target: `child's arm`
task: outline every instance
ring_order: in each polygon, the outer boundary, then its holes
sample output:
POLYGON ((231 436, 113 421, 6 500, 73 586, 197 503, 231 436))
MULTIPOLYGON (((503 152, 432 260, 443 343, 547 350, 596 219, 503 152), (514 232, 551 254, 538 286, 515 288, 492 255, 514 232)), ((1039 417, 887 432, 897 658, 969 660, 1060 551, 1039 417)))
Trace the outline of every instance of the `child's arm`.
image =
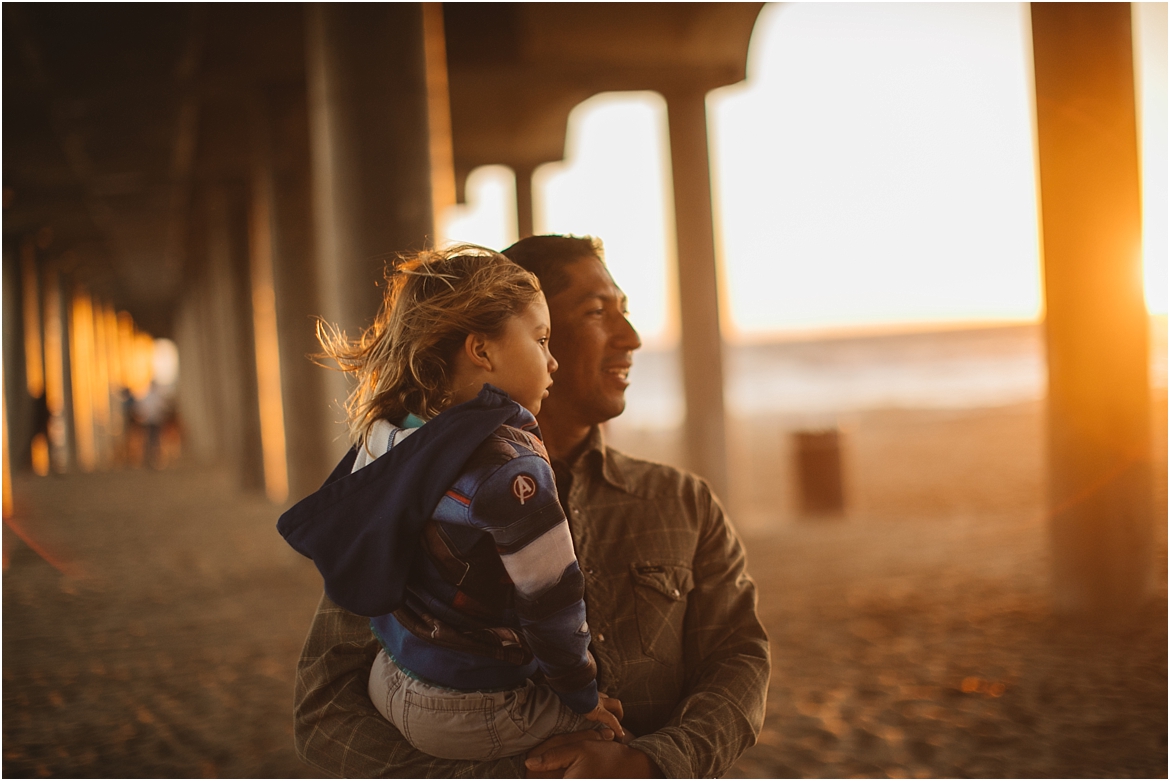
POLYGON ((584 579, 574 552, 570 529, 557 496, 552 470, 548 461, 533 453, 516 457, 498 467, 483 483, 468 508, 473 523, 492 535, 504 567, 515 588, 515 608, 525 640, 552 690, 576 713, 589 714, 597 708, 596 665, 588 649, 591 640, 584 603, 584 579))

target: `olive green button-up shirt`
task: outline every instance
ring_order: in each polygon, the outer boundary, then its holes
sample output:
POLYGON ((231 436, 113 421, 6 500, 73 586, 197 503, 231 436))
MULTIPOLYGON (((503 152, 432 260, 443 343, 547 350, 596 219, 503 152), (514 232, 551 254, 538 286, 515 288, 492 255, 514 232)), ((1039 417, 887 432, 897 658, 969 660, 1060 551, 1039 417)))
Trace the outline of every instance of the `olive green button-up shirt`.
MULTIPOLYGON (((625 728, 637 736, 629 745, 646 753, 668 778, 721 776, 755 739, 762 725, 770 669, 768 639, 756 615, 756 587, 746 572, 743 546, 705 483, 691 475, 663 465, 632 458, 605 446, 600 430, 595 428, 582 455, 570 466, 554 463, 580 566, 585 576, 587 616, 593 638, 592 651, 599 667, 599 689, 623 701, 625 728)), ((323 596, 298 665, 295 699, 295 739, 302 759, 323 771, 349 776, 523 777, 523 756, 483 762, 440 760, 417 751, 374 709, 366 693, 369 669, 379 648, 365 619, 342 610, 323 596)))

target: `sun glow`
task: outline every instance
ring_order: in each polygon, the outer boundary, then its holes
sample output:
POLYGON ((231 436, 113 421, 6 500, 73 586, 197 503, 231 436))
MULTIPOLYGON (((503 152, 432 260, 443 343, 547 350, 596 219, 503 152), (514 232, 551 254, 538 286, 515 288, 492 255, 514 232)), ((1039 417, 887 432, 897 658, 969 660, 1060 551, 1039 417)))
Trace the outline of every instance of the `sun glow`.
POLYGON ((673 303, 675 296, 672 272, 675 262, 674 231, 665 101, 655 93, 603 93, 579 105, 570 116, 565 161, 540 167, 534 177, 534 219, 537 232, 596 236, 603 240, 609 271, 631 301, 630 319, 648 345, 677 339, 673 303))
MULTIPOLYGON (((1042 314, 1031 108, 1030 31, 1027 4, 979 3, 855 4, 809 3, 765 6, 754 31, 747 81, 710 94, 708 110, 725 332, 732 339, 826 330, 933 328, 972 322, 1035 322, 1042 314)), ((647 343, 668 346, 677 340, 674 280, 674 236, 665 102, 655 93, 608 93, 581 103, 570 116, 565 162, 542 166, 533 178, 536 232, 590 234, 603 238, 613 276, 630 296, 633 321, 647 343)), ((1152 313, 1166 313, 1166 5, 1135 5, 1135 58, 1141 119, 1147 304, 1152 313)), ((450 236, 501 248, 515 238, 514 180, 505 168, 478 169, 467 182, 468 205, 448 212, 450 236)))
POLYGON ((480 167, 471 172, 466 181, 466 204, 455 206, 446 210, 440 219, 441 226, 440 235, 446 237, 446 244, 472 243, 498 250, 504 249, 517 240, 516 190, 514 173, 506 166, 495 165, 480 167))
POLYGON ((1037 319, 1041 307, 1024 7, 1016 4, 792 4, 765 7, 757 24, 750 53, 748 82, 712 93, 709 100, 722 240, 731 305, 730 322, 741 333, 858 325, 1037 319))
POLYGON ((1167 3, 1133 3, 1136 91, 1139 119, 1139 132, 1142 173, 1143 239, 1146 303, 1151 314, 1167 315, 1168 279, 1167 272, 1168 238, 1167 217, 1168 213, 1167 96, 1167 3))

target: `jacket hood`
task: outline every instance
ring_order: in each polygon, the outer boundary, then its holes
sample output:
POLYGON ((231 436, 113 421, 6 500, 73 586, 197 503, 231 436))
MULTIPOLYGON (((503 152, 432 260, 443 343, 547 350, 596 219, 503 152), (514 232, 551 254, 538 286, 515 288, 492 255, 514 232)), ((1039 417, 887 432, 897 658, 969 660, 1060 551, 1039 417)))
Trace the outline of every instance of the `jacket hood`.
POLYGON ((391 613, 402 605, 421 529, 478 446, 502 425, 510 425, 537 433, 533 416, 499 389, 486 383, 475 399, 447 409, 371 463, 351 473, 358 451, 351 448, 321 488, 282 514, 276 528, 293 549, 312 559, 323 577, 325 593, 334 603, 356 614, 373 617, 391 613))

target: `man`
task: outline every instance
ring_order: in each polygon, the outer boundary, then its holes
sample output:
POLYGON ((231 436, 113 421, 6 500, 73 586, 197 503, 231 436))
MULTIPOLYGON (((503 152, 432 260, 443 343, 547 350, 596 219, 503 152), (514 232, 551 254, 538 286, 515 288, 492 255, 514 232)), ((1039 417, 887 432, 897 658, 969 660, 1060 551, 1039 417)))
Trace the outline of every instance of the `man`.
POLYGON ((596 731, 555 736, 523 757, 481 763, 440 760, 416 751, 374 708, 366 693, 370 665, 379 649, 365 618, 351 614, 322 598, 298 666, 295 701, 295 740, 302 759, 322 770, 346 776, 607 777, 708 777, 722 775, 755 738, 761 728, 770 667, 767 637, 755 614, 755 587, 745 570, 743 547, 705 483, 675 469, 626 456, 605 446, 599 425, 623 412, 633 352, 641 343, 626 317, 626 300, 604 266, 599 242, 571 237, 541 236, 522 240, 503 253, 539 277, 549 305, 552 328, 550 347, 560 366, 538 419, 552 463, 586 585, 587 615, 600 688, 624 705, 623 728, 637 736, 627 744, 599 739, 596 731))

